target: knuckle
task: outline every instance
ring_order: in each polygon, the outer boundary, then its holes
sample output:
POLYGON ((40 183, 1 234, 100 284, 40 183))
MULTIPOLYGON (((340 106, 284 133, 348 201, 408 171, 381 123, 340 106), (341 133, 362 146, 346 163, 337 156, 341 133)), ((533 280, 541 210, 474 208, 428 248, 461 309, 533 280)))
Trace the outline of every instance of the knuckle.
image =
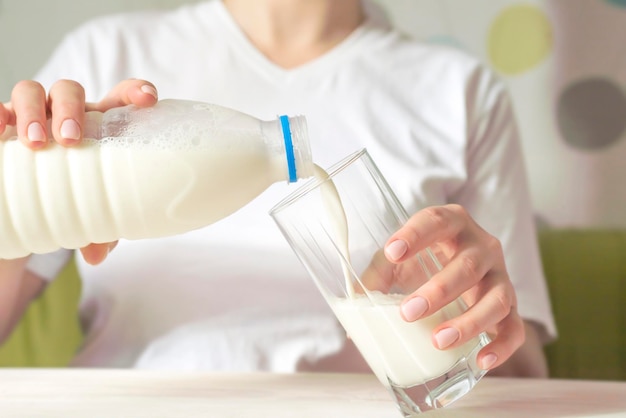
POLYGON ((508 316, 511 312, 513 308, 512 301, 507 292, 502 289, 496 289, 492 295, 493 300, 499 317, 504 318, 508 316))
POLYGON ((81 84, 74 80, 66 79, 62 79, 58 80, 52 85, 52 89, 65 88, 69 88, 77 90, 81 90, 82 88, 81 84))
POLYGON ((464 254, 460 256, 461 272, 464 277, 470 278, 474 280, 478 278, 482 275, 482 270, 481 266, 482 264, 478 257, 474 254, 475 255, 464 254))
POLYGON ((61 79, 54 83, 50 90, 50 94, 51 100, 56 107, 60 103, 62 104, 68 101, 77 102, 84 101, 85 94, 84 89, 81 84, 76 81, 72 80, 65 79, 61 79), (55 97, 62 97, 62 100, 54 100, 55 97))
POLYGON ((520 324, 519 331, 519 332, 514 333, 513 342, 513 344, 515 348, 516 349, 520 347, 524 344, 526 337, 525 330, 523 324, 520 324))
POLYGON ((494 236, 490 235, 488 235, 488 237, 485 241, 487 249, 492 253, 495 254, 499 254, 503 253, 503 251, 501 241, 494 236))
POLYGON ((449 292, 448 286, 445 282, 431 279, 427 285, 427 291, 428 295, 427 299, 430 301, 445 301, 449 298, 447 296, 449 292))
POLYGON ((37 82, 33 80, 20 80, 14 85, 13 90, 14 92, 18 91, 34 89, 43 89, 43 88, 40 83, 37 82))
POLYGON ((428 218, 435 228, 444 230, 448 228, 450 224, 450 220, 446 213, 446 210, 442 207, 437 206, 433 206, 424 209, 424 213, 428 218))
POLYGON ((471 338, 479 334, 484 331, 484 327, 481 323, 477 318, 471 318, 464 314, 462 317, 455 318, 450 321, 452 327, 456 327, 460 331, 461 335, 460 340, 466 341, 471 338))
POLYGON ((45 90, 42 85, 35 81, 31 80, 21 80, 14 85, 11 94, 11 100, 14 110, 19 110, 23 111, 29 109, 33 109, 45 104, 46 97, 45 90))
POLYGON ((469 218, 469 214, 465 208, 462 205, 454 203, 450 203, 445 206, 447 209, 454 213, 458 216, 465 218, 469 218))
POLYGON ((449 218, 454 219, 457 224, 464 230, 468 225, 475 225, 472 217, 465 207, 461 205, 455 203, 451 203, 444 206, 443 208, 449 218))
POLYGON ((78 106, 76 102, 61 101, 54 104, 53 109, 54 114, 63 116, 71 114, 77 110, 77 109, 82 110, 82 107, 78 106))

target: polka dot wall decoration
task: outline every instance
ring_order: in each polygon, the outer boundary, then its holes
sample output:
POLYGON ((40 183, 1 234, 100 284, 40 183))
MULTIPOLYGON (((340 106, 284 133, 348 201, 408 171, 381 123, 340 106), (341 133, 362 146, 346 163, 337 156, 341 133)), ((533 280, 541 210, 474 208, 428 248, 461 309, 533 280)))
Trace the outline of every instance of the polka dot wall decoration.
POLYGON ((606 78, 595 77, 581 80, 573 83, 564 88, 557 99, 557 117, 559 129, 562 137, 569 145, 583 149, 599 149, 618 141, 626 131, 626 96, 618 84, 606 78))
POLYGON ((626 0, 374 0, 389 8, 390 13, 406 32, 427 42, 455 47, 473 55, 493 69, 507 88, 511 98, 520 136, 520 145, 525 157, 533 208, 540 227, 626 227, 626 21, 626 0))
POLYGON ((488 34, 488 55, 494 68, 505 75, 516 75, 532 68, 544 60, 549 54, 553 48, 552 29, 549 19, 540 7, 527 4, 520 4, 507 7, 494 19, 488 34))

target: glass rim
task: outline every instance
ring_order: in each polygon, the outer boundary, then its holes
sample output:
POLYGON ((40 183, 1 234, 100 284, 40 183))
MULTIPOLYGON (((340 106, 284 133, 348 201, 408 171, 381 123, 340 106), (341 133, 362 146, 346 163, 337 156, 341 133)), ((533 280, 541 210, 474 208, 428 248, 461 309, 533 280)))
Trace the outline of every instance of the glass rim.
POLYGON ((295 190, 282 199, 269 210, 269 214, 273 217, 291 205, 303 196, 318 188, 322 184, 330 180, 346 167, 365 155, 369 156, 366 148, 361 149, 352 153, 335 163, 325 170, 328 175, 326 178, 322 179, 315 177, 311 178, 295 190))

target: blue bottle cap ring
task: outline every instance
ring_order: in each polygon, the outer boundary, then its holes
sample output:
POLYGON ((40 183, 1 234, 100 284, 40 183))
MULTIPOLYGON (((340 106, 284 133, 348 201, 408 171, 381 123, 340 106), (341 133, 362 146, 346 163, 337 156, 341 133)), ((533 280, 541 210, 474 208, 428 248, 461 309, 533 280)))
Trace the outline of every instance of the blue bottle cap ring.
POLYGON ((289 182, 291 183, 297 181, 296 165, 290 124, 289 117, 285 115, 281 115, 279 118, 281 125, 283 134, 289 177, 289 182))

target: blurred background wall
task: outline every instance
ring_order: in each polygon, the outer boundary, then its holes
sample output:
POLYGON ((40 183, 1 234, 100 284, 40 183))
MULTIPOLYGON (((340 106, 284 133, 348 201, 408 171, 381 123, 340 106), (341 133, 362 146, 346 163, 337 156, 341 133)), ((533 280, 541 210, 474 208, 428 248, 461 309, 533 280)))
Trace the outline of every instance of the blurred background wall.
MULTIPOLYGON (((377 0, 399 27, 418 38, 466 50, 478 56, 498 73, 511 90, 519 123, 534 205, 540 225, 548 227, 626 227, 626 80, 626 0, 377 0)), ((167 8, 193 0, 0 0, 0 101, 8 100, 11 87, 18 80, 32 77, 65 33, 87 19, 104 14, 144 8, 167 8)))

